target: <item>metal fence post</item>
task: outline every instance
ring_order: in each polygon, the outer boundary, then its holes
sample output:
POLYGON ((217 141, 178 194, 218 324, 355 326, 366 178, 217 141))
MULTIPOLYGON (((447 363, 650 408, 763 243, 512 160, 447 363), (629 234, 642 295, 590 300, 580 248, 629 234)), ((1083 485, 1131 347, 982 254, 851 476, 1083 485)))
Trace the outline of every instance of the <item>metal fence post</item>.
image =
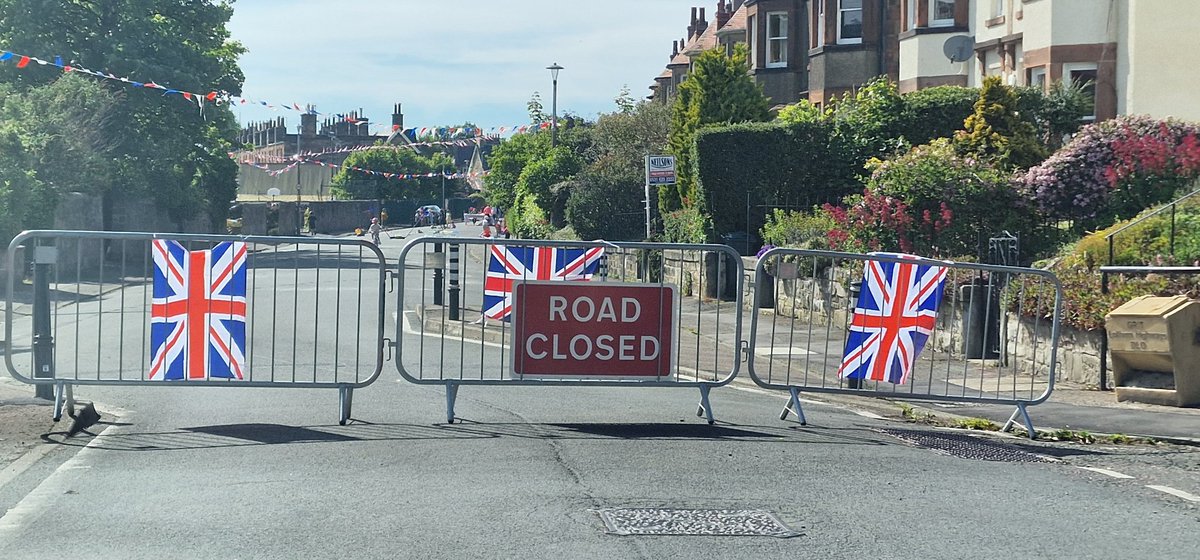
MULTIPOLYGON (((850 283, 849 288, 849 295, 850 315, 853 316, 854 308, 858 302, 862 287, 862 280, 855 280, 850 283)), ((861 389, 863 386, 863 380, 860 378, 846 378, 847 387, 853 389, 861 389)))
MULTIPOLYGON (((444 305, 444 269, 442 265, 434 269, 433 280, 433 305, 444 305)), ((439 255, 443 253, 443 247, 442 243, 434 243, 434 247, 433 252, 439 255)))
MULTIPOLYGON (((49 288, 50 268, 56 261, 56 248, 37 245, 34 249, 34 271, 33 278, 34 286, 33 329, 34 377, 40 379, 51 379, 55 378, 54 365, 54 343, 51 329, 49 288)), ((54 387, 50 384, 40 384, 35 386, 35 397, 45 399, 52 399, 54 387)))
POLYGON ((460 298, 459 275, 459 245, 452 242, 449 246, 449 319, 453 321, 460 321, 460 298))

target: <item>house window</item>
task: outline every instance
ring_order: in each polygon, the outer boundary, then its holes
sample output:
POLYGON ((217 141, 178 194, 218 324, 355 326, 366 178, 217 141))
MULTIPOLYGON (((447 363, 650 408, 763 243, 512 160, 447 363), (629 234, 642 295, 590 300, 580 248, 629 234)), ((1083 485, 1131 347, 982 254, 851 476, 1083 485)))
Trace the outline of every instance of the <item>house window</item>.
POLYGON ((767 54, 766 67, 787 67, 788 27, 788 15, 784 12, 773 12, 767 14, 767 54))
POLYGON ((1045 67, 1036 67, 1028 69, 1027 82, 1028 86, 1038 89, 1040 91, 1046 91, 1047 72, 1045 67))
POLYGON ((953 26, 955 23, 955 0, 930 0, 930 11, 929 18, 931 27, 953 26))
POLYGON ((1096 85, 1098 78, 1098 70, 1095 64, 1086 63, 1084 64, 1064 64, 1063 73, 1066 82, 1073 87, 1080 88, 1091 102, 1092 108, 1090 114, 1081 119, 1086 122, 1094 122, 1096 119, 1095 103, 1096 99, 1096 85))
POLYGON ((749 38, 750 64, 751 68, 758 68, 757 55, 758 50, 757 35, 757 16, 749 17, 749 38))
POLYGON ((992 18, 996 18, 1001 17, 1005 15, 1005 0, 991 0, 991 6, 992 8, 990 16, 992 18))
POLYGON ((906 21, 905 30, 914 30, 917 26, 917 4, 920 0, 906 0, 906 9, 905 13, 906 21))
POLYGON ((816 13, 815 17, 813 18, 815 29, 812 35, 814 39, 813 48, 825 45, 825 2, 821 0, 814 2, 816 13))
POLYGON ((839 0, 838 13, 838 44, 857 44, 862 42, 863 20, 862 0, 839 0))

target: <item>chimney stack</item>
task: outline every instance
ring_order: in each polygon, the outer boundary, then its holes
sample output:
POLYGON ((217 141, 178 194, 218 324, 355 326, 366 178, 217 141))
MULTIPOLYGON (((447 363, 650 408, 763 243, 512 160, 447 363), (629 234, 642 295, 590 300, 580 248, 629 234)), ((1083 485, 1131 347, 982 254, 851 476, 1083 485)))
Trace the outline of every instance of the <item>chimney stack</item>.
POLYGON ((672 60, 678 55, 679 51, 679 41, 675 40, 677 41, 673 41, 673 44, 671 58, 672 60))
POLYGON ((728 9, 728 5, 726 4, 726 0, 717 0, 717 9, 715 19, 716 28, 719 30, 724 27, 732 15, 728 9))
POLYGON ((404 126, 404 117, 402 111, 402 103, 397 103, 394 107, 394 111, 392 115, 392 124, 393 128, 399 130, 403 130, 404 126))
POLYGON ((698 22, 698 8, 692 6, 691 10, 691 14, 690 23, 687 28, 687 34, 688 40, 696 35, 696 30, 698 22))
POLYGON ((697 36, 703 33, 707 29, 708 23, 706 19, 705 12, 705 8, 700 6, 699 11, 699 17, 695 25, 695 33, 697 36))
POLYGON ((304 113, 301 114, 300 121, 301 121, 300 128, 301 136, 305 138, 312 138, 316 136, 317 128, 317 117, 312 105, 306 105, 306 109, 304 113))

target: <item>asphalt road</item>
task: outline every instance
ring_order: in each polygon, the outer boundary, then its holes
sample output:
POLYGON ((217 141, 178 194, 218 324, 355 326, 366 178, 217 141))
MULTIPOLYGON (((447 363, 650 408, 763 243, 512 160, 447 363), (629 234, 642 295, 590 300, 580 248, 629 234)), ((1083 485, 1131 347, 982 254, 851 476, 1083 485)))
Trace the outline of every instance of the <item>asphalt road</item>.
MULTIPOLYGON (((822 404, 808 404, 810 426, 776 420, 784 397, 739 385, 714 390, 712 397, 718 424, 710 427, 694 415, 698 392, 693 389, 562 387, 463 387, 457 400, 461 423, 445 425, 443 389, 401 382, 389 361, 377 383, 355 392, 353 424, 337 426, 337 394, 332 390, 148 387, 83 387, 77 396, 102 403, 109 422, 95 428, 102 435, 68 440, 51 433, 42 458, 0 486, 0 558, 541 558, 1192 558, 1200 545, 1198 504, 1145 486, 1181 480, 1171 473, 1196 471, 1197 454, 1189 450, 1043 446, 1005 439, 1006 445, 1058 458, 1050 462, 1006 462, 959 458, 918 447, 879 430, 889 428, 920 429, 822 404), (790 538, 739 536, 623 536, 611 534, 598 513, 609 508, 662 508, 688 510, 761 510, 772 514, 798 535, 790 538), (1078 467, 1145 464, 1154 453, 1165 458, 1123 480, 1078 467), (1143 480, 1146 469, 1160 478, 1143 480)), ((332 290, 311 275, 295 281, 298 292, 332 290)), ((394 257, 403 241, 384 239, 383 249, 394 257)), ((394 301, 389 298, 384 330, 391 335, 394 301)), ((305 313, 296 324, 311 327, 312 315, 305 313)), ((83 333, 96 327, 82 314, 83 333)), ((97 328, 101 342, 114 335, 97 328)))

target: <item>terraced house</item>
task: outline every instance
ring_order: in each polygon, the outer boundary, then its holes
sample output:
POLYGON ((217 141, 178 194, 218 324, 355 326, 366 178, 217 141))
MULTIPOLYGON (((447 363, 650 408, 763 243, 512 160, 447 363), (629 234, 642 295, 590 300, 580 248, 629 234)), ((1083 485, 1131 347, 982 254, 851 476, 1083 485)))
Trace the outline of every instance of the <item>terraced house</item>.
POLYGON ((714 22, 706 21, 704 8, 694 8, 686 37, 675 42, 669 65, 654 83, 650 98, 668 102, 689 71, 691 57, 709 48, 731 49, 736 41, 748 44, 750 71, 776 106, 806 99, 820 106, 880 75, 897 81, 902 92, 940 85, 978 86, 986 76, 999 75, 1010 85, 1045 87, 1060 81, 1082 86, 1095 98, 1093 119, 1107 119, 1123 113, 1200 119, 1200 74, 1189 67, 1187 53, 1193 22, 1200 21, 1200 2, 1149 0, 724 0, 717 2, 714 22), (951 59, 947 53, 965 45, 965 55, 951 59))

